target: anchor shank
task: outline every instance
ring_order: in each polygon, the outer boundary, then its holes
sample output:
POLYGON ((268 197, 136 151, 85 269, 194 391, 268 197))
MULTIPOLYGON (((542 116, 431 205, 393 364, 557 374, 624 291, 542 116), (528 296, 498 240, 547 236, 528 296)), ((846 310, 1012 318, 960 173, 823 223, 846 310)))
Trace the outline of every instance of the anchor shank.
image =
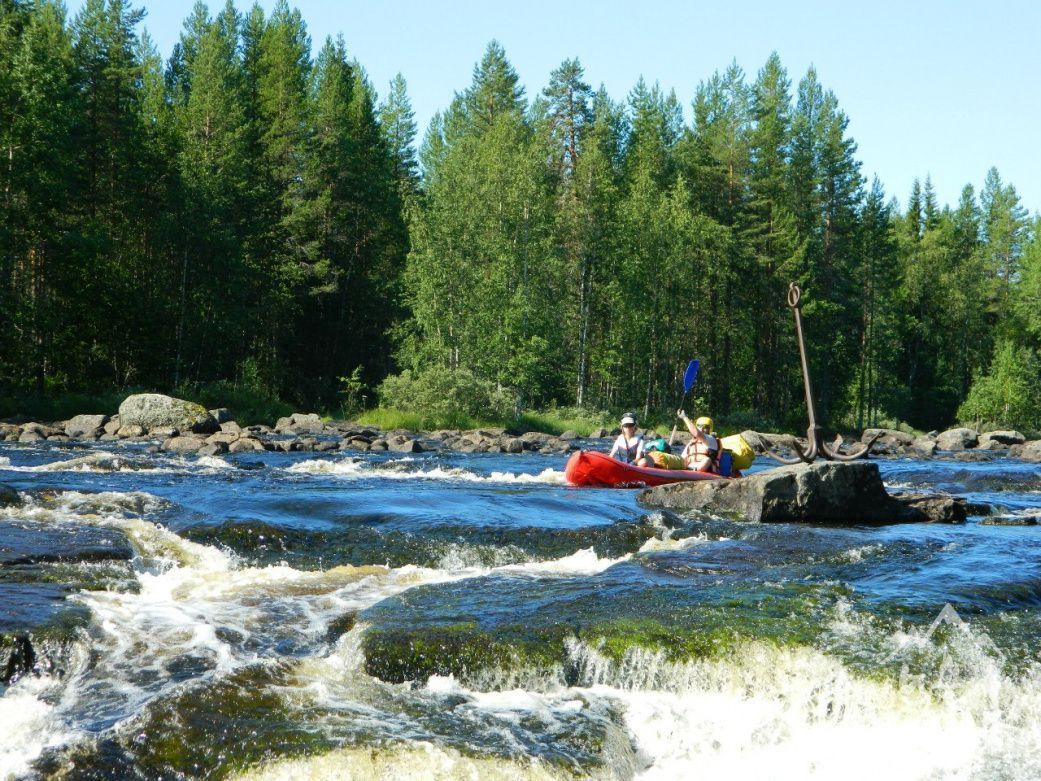
POLYGON ((801 366, 804 383, 804 388, 810 429, 814 431, 817 427, 813 393, 810 376, 806 349, 801 320, 800 307, 796 296, 796 303, 792 307, 795 323, 800 356, 801 366))

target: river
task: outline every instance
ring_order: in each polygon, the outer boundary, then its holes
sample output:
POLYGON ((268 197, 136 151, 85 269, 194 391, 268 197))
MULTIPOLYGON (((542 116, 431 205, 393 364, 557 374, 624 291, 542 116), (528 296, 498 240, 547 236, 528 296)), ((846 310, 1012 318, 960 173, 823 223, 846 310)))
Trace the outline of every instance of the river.
MULTIPOLYGON (((563 457, 549 455, 268 453, 195 459, 151 453, 142 447, 0 445, 0 480, 22 492, 23 505, 0 510, 0 550, 16 536, 21 547, 52 546, 63 537, 101 547, 129 538, 132 556, 0 567, 0 625, 36 620, 43 626, 38 671, 0 687, 0 778, 295 778, 902 779, 1037 779, 1041 765, 1041 526, 994 526, 973 515, 966 524, 842 528, 747 524, 716 518, 689 519, 678 528, 635 504, 635 491, 569 488, 563 478, 563 457), (64 469, 62 461, 95 452, 96 462, 64 469)), ((1041 515, 1041 467, 1012 461, 880 460, 879 466, 890 487, 949 491, 1012 514, 1041 515)))

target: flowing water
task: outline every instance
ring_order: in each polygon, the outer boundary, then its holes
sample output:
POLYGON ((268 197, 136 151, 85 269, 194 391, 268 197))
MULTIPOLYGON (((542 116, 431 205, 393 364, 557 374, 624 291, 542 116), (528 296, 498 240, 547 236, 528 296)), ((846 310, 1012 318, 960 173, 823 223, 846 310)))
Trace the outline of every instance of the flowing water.
MULTIPOLYGON (((968 524, 844 528, 746 524, 718 518, 682 519, 641 510, 632 491, 568 488, 561 456, 478 454, 255 454, 217 458, 177 458, 129 448, 23 446, 0 444, 0 481, 19 489, 24 503, 0 511, 0 552, 17 547, 40 554, 30 562, 0 559, 0 632, 32 623, 37 670, 0 687, 0 778, 484 778, 1033 779, 1041 774, 1041 527, 968 524), (90 555, 63 562, 60 550, 72 542, 90 555)), ((889 486, 954 492, 1012 515, 1041 515, 1041 468, 1011 461, 974 464, 908 460, 878 462, 889 486)))

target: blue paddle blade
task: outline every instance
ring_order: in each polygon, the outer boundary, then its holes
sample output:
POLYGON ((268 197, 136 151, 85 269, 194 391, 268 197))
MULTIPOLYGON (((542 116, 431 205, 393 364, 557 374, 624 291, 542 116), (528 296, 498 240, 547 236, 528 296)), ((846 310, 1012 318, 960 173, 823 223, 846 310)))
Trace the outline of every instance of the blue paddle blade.
POLYGON ((699 360, 695 359, 689 363, 684 376, 684 391, 685 393, 689 392, 694 383, 698 373, 699 367, 699 360))

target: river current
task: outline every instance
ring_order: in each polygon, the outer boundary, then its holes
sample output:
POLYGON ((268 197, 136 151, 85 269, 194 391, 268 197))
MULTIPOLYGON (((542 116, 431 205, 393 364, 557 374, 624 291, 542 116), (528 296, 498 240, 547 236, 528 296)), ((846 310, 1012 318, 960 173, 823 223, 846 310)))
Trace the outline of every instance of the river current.
MULTIPOLYGON (((1041 525, 990 525, 974 514, 966 524, 851 527, 747 524, 719 518, 678 518, 640 509, 633 490, 573 489, 563 481, 563 455, 270 453, 184 458, 100 444, 72 448, 1 443, 0 480, 21 492, 23 504, 0 510, 0 550, 13 535, 31 549, 69 536, 102 547, 126 536, 132 547, 125 561, 98 556, 71 564, 54 557, 22 578, 0 566, 0 624, 6 628, 28 619, 42 625, 37 670, 0 687, 0 778, 237 778, 260 779, 382 778, 823 779, 1037 779, 1041 765, 1041 525), (94 461, 65 468, 62 462, 94 453, 94 461)), ((879 460, 889 487, 954 493, 1008 516, 1041 516, 1041 467, 1002 459, 989 462, 879 460)))

